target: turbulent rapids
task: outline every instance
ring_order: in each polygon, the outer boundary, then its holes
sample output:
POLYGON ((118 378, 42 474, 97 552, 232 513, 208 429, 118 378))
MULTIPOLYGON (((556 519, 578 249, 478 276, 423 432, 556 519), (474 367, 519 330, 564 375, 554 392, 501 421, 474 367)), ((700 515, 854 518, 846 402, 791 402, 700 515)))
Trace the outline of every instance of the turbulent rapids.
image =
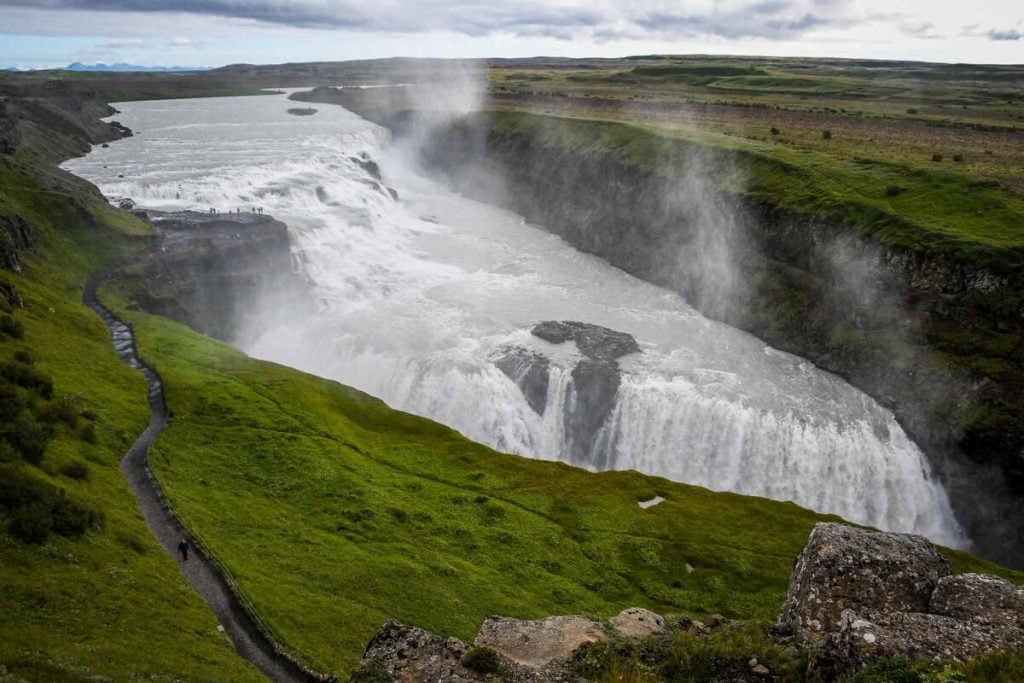
POLYGON ((844 381, 733 328, 703 317, 678 295, 633 278, 506 211, 460 197, 422 177, 390 143, 386 131, 338 107, 322 107, 315 116, 291 117, 287 98, 270 96, 122 104, 118 120, 142 133, 65 165, 95 183, 110 197, 130 197, 149 209, 248 210, 258 206, 289 225, 296 266, 314 283, 317 313, 300 321, 244 333, 235 341, 250 354, 341 381, 384 399, 392 406, 441 421, 494 448, 534 457, 565 459, 590 468, 633 469, 707 487, 785 500, 886 529, 922 533, 939 543, 965 543, 944 493, 923 455, 886 410, 844 381), (542 321, 576 321, 631 336, 639 346, 613 358, 593 360, 575 339, 557 343, 532 331, 542 321), (586 425, 579 412, 594 401, 581 390, 581 363, 591 363, 609 404, 596 425, 586 425), (543 383, 525 381, 532 367, 543 368, 543 383))

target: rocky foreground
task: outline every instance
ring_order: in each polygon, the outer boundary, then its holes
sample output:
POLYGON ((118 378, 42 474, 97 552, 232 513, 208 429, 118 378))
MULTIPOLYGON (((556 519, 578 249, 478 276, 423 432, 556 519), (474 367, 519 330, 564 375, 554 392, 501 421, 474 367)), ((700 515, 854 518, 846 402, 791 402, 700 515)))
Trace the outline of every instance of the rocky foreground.
MULTIPOLYGON (((950 564, 925 537, 873 532, 833 523, 818 523, 796 561, 780 617, 772 633, 775 644, 801 679, 819 683, 844 679, 881 658, 903 656, 917 662, 964 661, 1001 650, 1024 652, 1024 588, 997 577, 979 574, 952 575, 950 564)), ((491 680, 530 683, 587 680, 600 647, 642 667, 658 656, 658 641, 684 636, 710 641, 720 629, 728 629, 731 622, 717 615, 698 620, 682 617, 664 617, 642 608, 629 608, 605 622, 578 615, 550 617, 533 621, 494 616, 485 620, 472 644, 391 621, 374 636, 352 681, 384 681, 456 683, 491 680)), ((709 680, 745 682, 789 680, 785 673, 750 653, 734 652, 732 657, 718 657, 711 669, 701 673, 709 680)))
POLYGON ((952 575, 950 564, 926 538, 911 535, 867 532, 839 524, 818 523, 794 567, 778 628, 781 635, 792 635, 797 643, 810 647, 808 670, 810 680, 831 681, 854 671, 883 656, 905 655, 915 660, 968 660, 995 650, 1024 651, 1024 588, 997 577, 979 574, 952 575))

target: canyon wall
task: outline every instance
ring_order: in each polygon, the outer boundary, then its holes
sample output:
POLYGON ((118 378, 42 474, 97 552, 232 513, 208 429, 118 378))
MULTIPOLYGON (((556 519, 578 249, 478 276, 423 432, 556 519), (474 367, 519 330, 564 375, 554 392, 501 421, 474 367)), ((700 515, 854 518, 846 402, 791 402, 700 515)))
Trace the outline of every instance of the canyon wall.
POLYGON ((625 124, 588 122, 533 114, 484 112, 446 121, 409 113, 363 106, 358 94, 323 90, 311 99, 338 103, 393 129, 399 142, 413 138, 423 165, 469 196, 499 204, 556 233, 578 249, 598 256, 640 278, 680 292, 705 314, 727 322, 840 375, 894 411, 903 426, 928 455, 949 492, 957 514, 980 553, 1006 564, 1024 566, 1024 523, 1016 513, 1024 490, 1024 277, 1019 252, 972 251, 969 244, 950 249, 915 248, 884 237, 885 215, 855 225, 779 207, 744 182, 747 160, 739 153, 666 138, 625 124))

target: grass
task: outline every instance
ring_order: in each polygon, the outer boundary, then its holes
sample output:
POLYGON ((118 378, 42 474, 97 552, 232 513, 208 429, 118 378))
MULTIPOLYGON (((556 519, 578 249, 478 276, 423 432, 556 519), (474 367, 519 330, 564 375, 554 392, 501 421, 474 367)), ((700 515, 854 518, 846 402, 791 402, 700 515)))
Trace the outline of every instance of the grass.
MULTIPOLYGON (((631 605, 698 615, 716 612, 753 621, 731 641, 747 648, 753 630, 777 614, 793 561, 814 521, 827 518, 789 504, 701 489, 629 472, 594 474, 563 465, 494 453, 433 422, 389 410, 383 403, 343 386, 250 358, 174 323, 137 312, 120 287, 102 292, 136 324, 142 354, 164 374, 173 420, 152 453, 153 468, 170 499, 199 542, 207 546, 278 638, 304 661, 342 673, 352 670, 371 635, 389 617, 469 640, 487 614, 529 617, 578 612, 607 617, 631 605), (667 501, 644 512, 635 504, 655 494, 667 501)), ((96 416, 95 438, 85 439, 62 427, 47 448, 41 467, 24 469, 105 514, 106 523, 75 540, 54 536, 41 546, 11 539, 0 512, 0 667, 0 673, 30 680, 72 680, 83 677, 247 680, 259 678, 234 652, 207 609, 148 532, 116 464, 146 420, 143 379, 117 361, 101 322, 79 302, 85 276, 107 264, 132 258, 148 243, 146 227, 51 168, 34 172, 67 191, 45 189, 26 172, 1 164, 0 212, 24 215, 42 234, 20 277, 4 274, 24 295, 23 339, 2 341, 0 362, 30 351, 39 370, 54 379, 55 393, 96 416)), ((558 143, 591 150, 612 149, 638 164, 660 163, 656 145, 682 151, 702 140, 678 131, 599 121, 589 123, 590 141, 561 129, 560 118, 544 117, 558 143)), ((711 132, 720 147, 741 151, 746 173, 756 178, 763 162, 775 175, 788 162, 755 152, 762 143, 711 132)), ((1024 577, 963 553, 945 550, 957 571, 986 571, 1024 582, 1024 577)), ((814 182, 835 195, 841 188, 806 174, 790 183, 814 182)), ((985 249, 1007 249, 993 232, 985 249)), ((900 178, 901 200, 916 187, 900 178)), ((701 646, 679 645, 682 658, 701 646)), ((986 666, 1012 671, 1013 662, 986 666)), ((917 234, 900 224, 897 235, 917 234)))
MULTIPOLYGON (((468 640, 490 613, 529 618, 569 612, 610 616, 634 604, 665 612, 722 613, 729 617, 772 619, 779 609, 793 561, 814 521, 827 518, 786 503, 711 491, 630 472, 591 473, 561 464, 500 454, 425 419, 400 413, 357 391, 272 364, 260 362, 172 322, 137 312, 127 312, 139 335, 141 352, 164 376, 173 420, 153 451, 152 466, 174 505, 201 542, 211 547, 271 629, 293 652, 317 667, 349 673, 372 635, 388 617, 468 640), (667 500, 645 512, 636 503, 658 494, 667 500)), ((1000 572, 1019 580, 1021 576, 961 554, 959 568, 1000 572)))
POLYGON ((533 136, 539 144, 582 155, 607 154, 626 164, 669 175, 696 158, 720 187, 798 215, 811 215, 838 221, 892 244, 955 254, 958 258, 1003 267, 1018 267, 1024 259, 1024 200, 993 182, 974 179, 960 173, 857 158, 844 160, 810 151, 769 149, 772 143, 731 139, 716 134, 679 130, 670 131, 648 125, 551 116, 519 112, 492 112, 489 126, 499 134, 533 136), (903 189, 895 195, 887 190, 894 185, 903 189))
POLYGON ((0 212, 15 212, 28 218, 40 233, 40 242, 26 258, 24 275, 2 274, 2 279, 16 287, 26 306, 13 314, 24 326, 23 338, 0 341, 0 361, 31 357, 35 368, 53 378, 56 396, 94 419, 93 443, 65 425, 58 427, 39 467, 17 462, 19 470, 61 489, 72 499, 102 512, 106 522, 76 540, 53 535, 41 545, 26 544, 7 534, 8 515, 0 509, 0 676, 4 680, 81 680, 97 675, 124 681, 136 677, 158 680, 261 680, 256 671, 239 659, 207 608, 149 532, 118 466, 121 456, 148 420, 143 379, 117 359, 102 322, 79 302, 85 274, 138 249, 144 226, 119 214, 114 226, 105 221, 108 210, 94 206, 87 197, 41 189, 27 175, 0 162, 0 212))

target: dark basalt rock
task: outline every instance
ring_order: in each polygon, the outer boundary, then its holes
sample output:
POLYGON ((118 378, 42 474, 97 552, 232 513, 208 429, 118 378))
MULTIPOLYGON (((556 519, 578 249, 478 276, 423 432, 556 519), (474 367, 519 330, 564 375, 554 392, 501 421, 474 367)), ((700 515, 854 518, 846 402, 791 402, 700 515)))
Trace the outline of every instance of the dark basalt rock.
POLYGON ((22 250, 30 247, 35 243, 37 236, 35 228, 19 215, 0 215, 0 267, 20 273, 21 269, 18 253, 22 250))
POLYGON ((364 155, 358 157, 354 156, 350 157, 350 160, 357 164, 378 182, 382 182, 382 177, 379 166, 376 162, 364 154, 364 155))
POLYGON ((810 681, 837 681, 880 657, 901 655, 923 660, 972 658, 1000 649, 1024 651, 1024 589, 994 576, 971 574, 952 576, 949 563, 926 538, 912 535, 870 532, 839 524, 817 523, 794 567, 776 633, 791 634, 798 643, 812 645, 807 671, 810 681))
MULTIPOLYGON (((640 348, 632 336, 593 324, 570 321, 544 321, 531 328, 532 335, 554 344, 574 342, 583 357, 572 370, 572 394, 562 407, 568 453, 571 462, 607 470, 612 464, 609 460, 611 449, 595 449, 598 434, 614 408, 622 378, 617 359, 630 353, 640 352, 640 348)), ((508 348, 494 364, 519 386, 530 407, 540 416, 546 412, 551 368, 550 359, 543 355, 520 347, 508 348)))
POLYGON ((302 277, 294 272, 286 224, 266 215, 250 213, 211 214, 186 211, 169 213, 141 211, 134 213, 147 217, 159 235, 158 246, 150 255, 136 299, 145 310, 175 319, 211 336, 235 342, 241 332, 253 333, 308 313, 312 305, 308 285, 302 277))
POLYGON ((572 371, 574 399, 566 404, 564 416, 568 439, 570 461, 602 469, 610 468, 610 449, 595 450, 598 433, 607 420, 616 402, 618 389, 621 383, 621 375, 617 359, 625 355, 641 351, 639 346, 631 335, 588 323, 569 321, 543 321, 530 330, 534 336, 555 344, 573 341, 584 358, 572 371))
POLYGON ((509 350, 505 356, 495 361, 495 365, 519 386, 530 407, 539 415, 543 415, 546 407, 550 373, 550 362, 546 357, 521 348, 517 347, 509 350))
POLYGON ((594 360, 614 360, 624 355, 641 351, 640 347, 631 335, 588 323, 568 321, 545 321, 536 325, 531 331, 533 335, 555 344, 574 341, 582 354, 594 360))

